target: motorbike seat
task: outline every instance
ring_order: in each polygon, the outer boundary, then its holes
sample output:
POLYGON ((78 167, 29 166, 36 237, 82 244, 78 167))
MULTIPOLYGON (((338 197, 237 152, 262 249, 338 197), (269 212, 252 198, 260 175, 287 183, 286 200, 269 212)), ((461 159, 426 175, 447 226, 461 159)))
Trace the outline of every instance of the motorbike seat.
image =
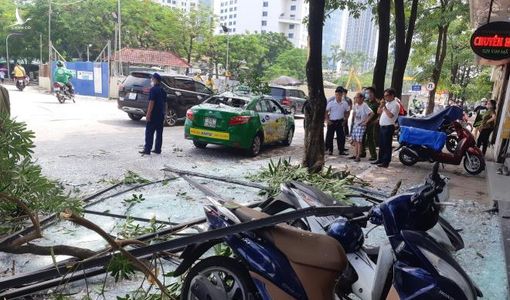
MULTIPOLYGON (((262 235, 265 239, 270 241, 287 256, 290 261, 298 264, 338 272, 345 270, 347 259, 344 251, 340 243, 336 240, 328 235, 309 232, 284 224, 279 224, 270 229, 262 230, 262 235)), ((242 206, 235 209, 233 213, 243 222, 261 219, 269 216, 269 215, 251 208, 242 206)))

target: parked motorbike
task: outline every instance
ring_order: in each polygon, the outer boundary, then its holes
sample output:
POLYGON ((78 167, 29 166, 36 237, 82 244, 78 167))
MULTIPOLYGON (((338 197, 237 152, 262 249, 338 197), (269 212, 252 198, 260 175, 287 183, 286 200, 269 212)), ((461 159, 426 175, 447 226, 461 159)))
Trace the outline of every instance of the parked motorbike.
POLYGON ((424 117, 404 117, 406 116, 399 117, 398 122, 400 128, 404 126, 425 129, 427 130, 445 132, 447 135, 447 139, 445 144, 448 151, 452 153, 455 151, 459 139, 456 135, 455 129, 451 126, 454 121, 463 119, 464 114, 462 109, 457 106, 449 106, 444 109, 424 117))
POLYGON ((455 121, 452 125, 459 140, 454 153, 446 153, 441 151, 446 141, 447 137, 445 133, 426 130, 410 127, 401 127, 401 133, 399 141, 401 145, 400 148, 399 159, 404 165, 411 166, 420 161, 440 162, 445 164, 460 165, 463 161, 463 165, 468 174, 477 175, 485 169, 485 162, 483 153, 476 145, 475 139, 471 132, 464 128, 459 122, 455 121))
MULTIPOLYGON (((364 245, 356 251, 347 254, 349 265, 340 280, 341 284, 337 286, 336 293, 342 299, 349 299, 348 295, 353 293, 361 299, 381 299, 391 281, 393 258, 390 244, 386 243, 379 247, 364 245)), ((298 182, 290 182, 281 185, 282 193, 277 197, 268 201, 262 205, 262 211, 270 214, 274 214, 296 209, 305 208, 311 206, 331 206, 338 205, 338 201, 319 190, 306 184, 298 182)), ((444 249, 450 251, 458 251, 464 247, 464 242, 456 230, 443 218, 439 215, 437 224, 427 231, 428 235, 444 249)), ((294 221, 291 225, 318 233, 326 233, 330 225, 338 220, 334 217, 310 217, 294 221)), ((438 195, 439 203, 449 199, 447 182, 447 178, 441 176, 438 181, 443 186, 442 190, 438 195)), ((384 201, 377 198, 384 195, 371 196, 375 194, 370 191, 371 199, 378 204, 384 201)), ((421 185, 410 189, 406 193, 413 193, 419 191, 423 186, 421 185)), ((364 189, 359 189, 361 193, 368 192, 364 189)), ((347 246, 352 244, 346 240, 347 246)))
MULTIPOLYGON (((429 230, 437 221, 439 210, 436 199, 441 190, 441 182, 437 177, 437 165, 430 179, 418 192, 398 195, 376 206, 366 215, 337 219, 325 228, 326 234, 319 234, 305 231, 283 224, 263 229, 226 236, 222 239, 188 247, 183 253, 184 260, 173 275, 181 275, 216 243, 226 243, 234 253, 234 257, 214 256, 203 259, 190 268, 184 280, 180 299, 335 299, 335 290, 344 283, 343 275, 349 268, 348 255, 357 256, 359 261, 369 259, 358 253, 364 242, 361 227, 370 222, 376 225, 383 225, 390 243, 387 249, 380 251, 378 266, 383 263, 393 265, 394 280, 383 280, 376 277, 358 279, 382 290, 380 300, 398 296, 404 299, 475 299, 482 294, 463 270, 450 255, 423 231, 429 230)), ((225 228, 237 224, 267 217, 265 213, 239 205, 213 203, 204 208, 211 229, 225 228)))
POLYGON ((74 94, 71 93, 68 86, 59 82, 54 82, 53 87, 53 89, 58 100, 62 105, 66 100, 72 100, 74 104, 75 102, 74 94))
POLYGON ((19 91, 23 91, 27 84, 27 82, 28 82, 26 77, 15 77, 15 81, 16 87, 17 87, 19 91))

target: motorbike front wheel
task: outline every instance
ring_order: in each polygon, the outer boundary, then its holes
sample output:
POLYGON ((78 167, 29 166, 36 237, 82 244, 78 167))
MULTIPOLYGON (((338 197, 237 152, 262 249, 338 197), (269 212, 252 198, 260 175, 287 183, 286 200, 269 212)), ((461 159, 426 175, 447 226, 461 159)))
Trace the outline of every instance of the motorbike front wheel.
POLYGON ((483 155, 479 155, 475 154, 471 155, 467 153, 464 157, 463 165, 465 169, 469 174, 473 175, 477 175, 482 172, 485 168, 485 161, 483 155))
POLYGON ((181 293, 181 300, 208 299, 218 299, 241 300, 256 299, 256 288, 247 270, 237 261, 231 258, 223 256, 212 256, 201 261, 191 268, 184 281, 181 293))
POLYGON ((446 145, 447 150, 451 153, 454 153, 456 149, 458 144, 458 140, 457 136, 451 135, 450 134, 447 138, 446 145))
POLYGON ((59 103, 63 104, 65 101, 66 100, 64 95, 58 94, 56 94, 57 100, 58 98, 59 103))
POLYGON ((413 155, 409 154, 405 149, 402 149, 399 153, 399 159, 401 163, 407 166, 411 166, 417 163, 418 162, 418 158, 417 158, 413 155))

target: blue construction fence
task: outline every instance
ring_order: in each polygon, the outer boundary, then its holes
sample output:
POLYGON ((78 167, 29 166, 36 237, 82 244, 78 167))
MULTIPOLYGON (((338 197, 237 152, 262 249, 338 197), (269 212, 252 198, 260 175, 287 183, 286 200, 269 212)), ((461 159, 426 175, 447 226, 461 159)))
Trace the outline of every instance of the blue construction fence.
MULTIPOLYGON (((66 68, 73 72, 73 77, 71 80, 76 94, 81 95, 101 97, 109 98, 109 65, 105 62, 65 62, 66 68)), ((53 82, 53 77, 56 67, 56 61, 53 61, 51 65, 51 72, 52 84, 53 82)))

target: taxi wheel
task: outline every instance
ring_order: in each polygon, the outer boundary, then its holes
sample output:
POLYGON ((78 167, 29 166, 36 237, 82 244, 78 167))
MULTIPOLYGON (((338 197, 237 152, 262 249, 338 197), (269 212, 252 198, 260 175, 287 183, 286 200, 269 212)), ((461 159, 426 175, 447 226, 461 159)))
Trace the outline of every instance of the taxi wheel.
POLYGON ((262 137, 260 133, 258 133, 253 139, 252 143, 250 147, 247 152, 249 153, 247 154, 253 157, 257 156, 260 152, 260 151, 262 144, 262 137))
POLYGON ((208 144, 206 143, 194 140, 193 139, 193 143, 195 147, 200 149, 204 149, 206 148, 208 144))
POLYGON ((292 142, 294 134, 294 128, 290 128, 287 134, 286 138, 283 142, 284 145, 286 146, 290 146, 292 142))

